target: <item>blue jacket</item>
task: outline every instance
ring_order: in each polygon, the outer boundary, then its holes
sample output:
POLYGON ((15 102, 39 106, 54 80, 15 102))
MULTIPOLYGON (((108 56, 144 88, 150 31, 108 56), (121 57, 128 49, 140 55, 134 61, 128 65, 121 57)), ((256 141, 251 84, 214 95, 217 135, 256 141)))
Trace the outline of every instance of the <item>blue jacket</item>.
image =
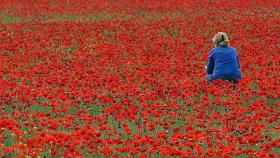
POLYGON ((241 79, 242 77, 242 75, 240 69, 240 63, 238 58, 237 51, 235 48, 224 46, 226 47, 218 46, 210 50, 210 52, 208 58, 207 73, 212 75, 211 79, 229 79, 227 78, 234 79, 241 79))

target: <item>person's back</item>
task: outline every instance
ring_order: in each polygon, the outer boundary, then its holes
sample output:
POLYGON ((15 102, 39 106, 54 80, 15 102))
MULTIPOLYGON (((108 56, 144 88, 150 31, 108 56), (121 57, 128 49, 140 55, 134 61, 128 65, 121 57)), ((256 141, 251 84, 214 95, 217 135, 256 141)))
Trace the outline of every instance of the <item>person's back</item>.
POLYGON ((240 69, 240 65, 236 49, 231 47, 229 47, 227 36, 223 33, 219 32, 213 39, 213 41, 216 45, 216 47, 211 50, 208 57, 208 66, 207 64, 208 80, 211 81, 217 79, 223 79, 232 81, 236 81, 237 79, 241 79, 242 77, 240 69))

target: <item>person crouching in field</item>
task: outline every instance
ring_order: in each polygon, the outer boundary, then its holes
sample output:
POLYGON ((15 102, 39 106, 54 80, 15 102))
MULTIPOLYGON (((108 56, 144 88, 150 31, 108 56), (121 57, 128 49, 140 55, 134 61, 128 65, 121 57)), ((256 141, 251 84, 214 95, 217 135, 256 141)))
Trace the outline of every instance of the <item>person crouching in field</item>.
POLYGON ((207 78, 208 82, 210 82, 217 79, 227 80, 236 84, 237 84, 239 79, 242 79, 242 76, 240 68, 240 64, 237 52, 238 51, 234 48, 229 46, 229 42, 228 38, 226 34, 222 32, 218 32, 213 38, 213 43, 214 43, 216 47, 211 49, 211 50, 208 56, 208 63, 205 67, 208 74, 206 78, 207 78))

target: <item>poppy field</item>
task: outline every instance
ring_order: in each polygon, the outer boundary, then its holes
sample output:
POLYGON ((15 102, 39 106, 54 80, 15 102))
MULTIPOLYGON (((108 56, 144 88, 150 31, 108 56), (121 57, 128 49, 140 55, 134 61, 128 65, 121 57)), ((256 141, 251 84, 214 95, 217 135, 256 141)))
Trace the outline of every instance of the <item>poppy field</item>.
POLYGON ((259 0, 236 1, 222 0, 196 0, 192 1, 174 0, 81 0, 77 1, 71 0, 0 0, 0 157, 43 158, 111 157, 160 158, 230 157, 271 158, 280 157, 280 48, 280 0, 265 1, 259 0), (227 33, 231 46, 237 49, 243 78, 235 88, 232 83, 217 80, 209 85, 205 79, 206 73, 204 67, 207 63, 208 53, 213 48, 212 37, 219 31, 227 33))

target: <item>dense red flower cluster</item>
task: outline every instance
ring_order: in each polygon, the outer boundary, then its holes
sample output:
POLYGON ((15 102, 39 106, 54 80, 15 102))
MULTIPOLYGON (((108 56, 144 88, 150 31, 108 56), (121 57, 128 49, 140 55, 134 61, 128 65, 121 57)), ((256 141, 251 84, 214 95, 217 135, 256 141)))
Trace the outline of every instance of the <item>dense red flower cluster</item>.
POLYGON ((193 1, 133 0, 124 0, 116 1, 106 0, 86 1, 62 0, 58 1, 48 0, 39 1, 29 0, 1 0, 0 5, 0 152, 0 157, 107 157, 162 157, 166 156, 191 157, 280 157, 280 105, 279 101, 280 89, 280 61, 279 14, 280 2, 276 0, 263 2, 259 0, 237 1, 218 0, 214 1, 197 0, 193 1), (220 31, 226 32, 229 36, 231 46, 237 48, 240 58, 244 79, 234 89, 232 84, 224 81, 206 84, 204 68, 209 50, 213 47, 211 40, 213 35, 220 31))

